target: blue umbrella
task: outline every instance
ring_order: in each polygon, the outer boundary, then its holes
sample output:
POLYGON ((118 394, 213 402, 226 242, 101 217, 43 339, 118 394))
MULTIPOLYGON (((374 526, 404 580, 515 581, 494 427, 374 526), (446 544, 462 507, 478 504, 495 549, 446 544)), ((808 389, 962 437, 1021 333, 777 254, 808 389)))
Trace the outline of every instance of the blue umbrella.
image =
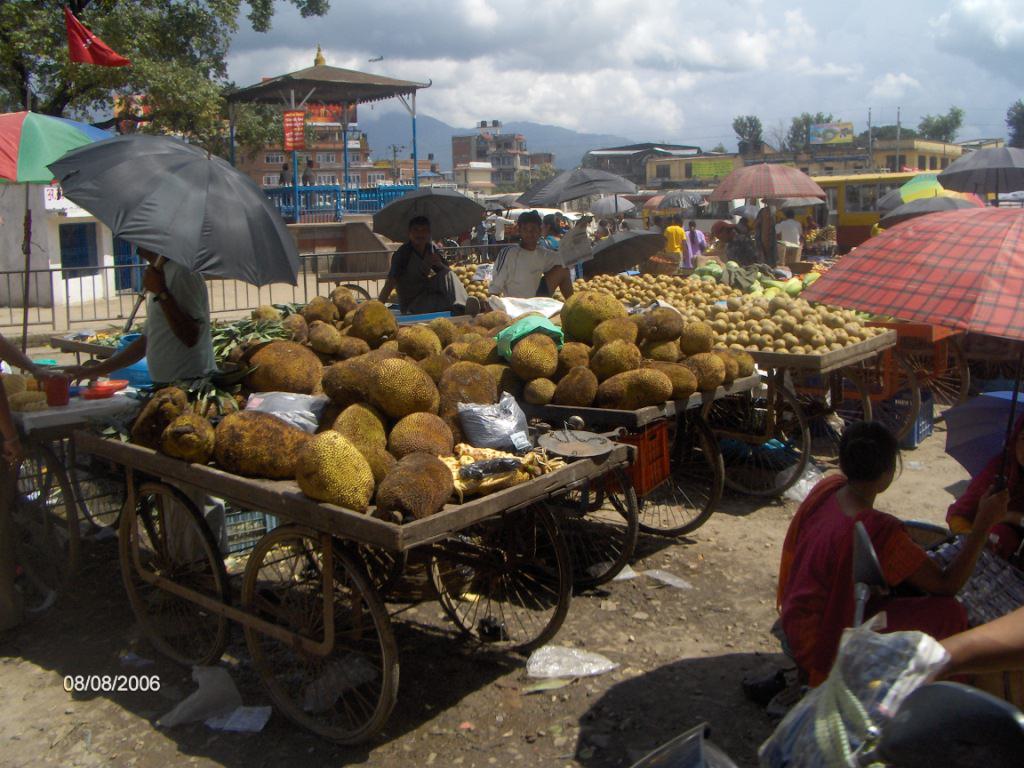
MULTIPOLYGON (((979 474, 993 457, 1002 452, 1006 438, 1006 427, 1013 399, 1013 392, 1001 391, 982 394, 945 412, 945 419, 947 426, 946 453, 953 457, 973 476, 979 474)), ((1024 405, 1024 395, 1018 395, 1017 402, 1024 405)))

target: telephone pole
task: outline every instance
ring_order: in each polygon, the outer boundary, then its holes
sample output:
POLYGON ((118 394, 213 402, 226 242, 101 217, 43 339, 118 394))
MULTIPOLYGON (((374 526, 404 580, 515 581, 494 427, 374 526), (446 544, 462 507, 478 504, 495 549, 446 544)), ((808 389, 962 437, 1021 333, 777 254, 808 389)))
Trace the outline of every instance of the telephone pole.
POLYGON ((403 145, 389 145, 388 149, 392 154, 392 166, 394 182, 397 184, 399 180, 399 176, 397 162, 397 157, 398 153, 403 151, 407 148, 403 145))
POLYGON ((868 168, 874 170, 876 167, 873 160, 873 147, 872 124, 872 110, 869 106, 868 118, 867 122, 868 128, 868 136, 867 140, 868 148, 868 168))
POLYGON ((900 172, 902 168, 900 156, 901 121, 901 109, 898 105, 897 110, 896 132, 895 149, 895 171, 900 172))

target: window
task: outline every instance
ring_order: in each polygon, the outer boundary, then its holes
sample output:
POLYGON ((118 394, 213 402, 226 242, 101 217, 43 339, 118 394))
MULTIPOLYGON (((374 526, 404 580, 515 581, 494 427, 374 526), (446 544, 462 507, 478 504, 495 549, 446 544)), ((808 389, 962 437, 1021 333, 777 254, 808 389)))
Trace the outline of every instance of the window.
POLYGON ((335 152, 318 152, 316 155, 316 162, 321 165, 326 164, 333 164, 337 163, 337 157, 335 152))
POLYGON ((265 188, 268 187, 275 187, 279 186, 279 174, 264 174, 262 177, 262 182, 261 186, 265 188))
POLYGON ((656 164, 656 173, 655 177, 658 179, 670 179, 670 165, 666 163, 656 164))
POLYGON ((846 189, 846 193, 845 212, 866 212, 876 210, 878 188, 876 184, 847 184, 846 189))
POLYGON ((264 161, 266 165, 282 165, 285 161, 285 157, 284 153, 278 152, 270 152, 265 154, 264 161))
POLYGON ((62 275, 64 279, 77 278, 95 275, 99 273, 99 265, 97 247, 97 227, 95 223, 83 223, 79 224, 59 224, 62 275))
POLYGON ((942 157, 941 162, 941 167, 942 169, 946 169, 948 167, 949 163, 949 158, 942 157))
POLYGON ((929 170, 938 170, 938 158, 934 156, 929 158, 929 170))
POLYGON ((826 201, 827 207, 830 211, 836 211, 838 208, 838 189, 835 187, 827 187, 825 190, 827 197, 826 201))
POLYGON ((316 185, 337 185, 338 181, 338 177, 337 174, 332 173, 316 174, 316 185))
POLYGON ((376 186, 385 181, 386 175, 384 172, 371 172, 367 174, 367 181, 370 186, 376 186))
POLYGON ((693 176, 693 171, 692 162, 685 162, 684 165, 684 177, 687 179, 691 179, 693 176))
POLYGON ((918 165, 917 163, 918 170, 927 170, 927 157, 924 155, 918 155, 918 165))

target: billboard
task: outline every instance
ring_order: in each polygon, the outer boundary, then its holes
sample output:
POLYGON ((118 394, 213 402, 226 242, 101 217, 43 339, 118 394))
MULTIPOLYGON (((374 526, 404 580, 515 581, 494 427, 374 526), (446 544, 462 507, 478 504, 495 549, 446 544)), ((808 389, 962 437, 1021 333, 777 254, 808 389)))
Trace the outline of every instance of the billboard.
POLYGON ((813 145, 853 143, 854 137, 853 123, 848 122, 813 124, 809 126, 809 143, 813 145))
POLYGON ((731 173, 734 169, 734 159, 730 157, 728 158, 700 159, 695 159, 686 163, 692 164, 692 178, 703 179, 723 178, 731 173))
POLYGON ((291 110, 283 112, 284 139, 283 141, 285 151, 301 150, 305 149, 305 112, 302 110, 291 110))
MULTIPOLYGON (((336 124, 341 125, 346 112, 344 104, 312 102, 308 102, 305 106, 306 118, 307 122, 318 124, 336 124)), ((357 113, 356 104, 347 104, 347 124, 357 124, 357 113)))

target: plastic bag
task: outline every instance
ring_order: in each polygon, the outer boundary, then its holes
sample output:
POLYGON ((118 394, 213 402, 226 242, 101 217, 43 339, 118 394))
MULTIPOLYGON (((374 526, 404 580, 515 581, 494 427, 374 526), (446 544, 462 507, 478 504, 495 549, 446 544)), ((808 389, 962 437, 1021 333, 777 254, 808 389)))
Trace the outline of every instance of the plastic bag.
POLYGON ((281 419, 311 434, 316 432, 320 416, 329 399, 325 396, 306 395, 281 392, 270 392, 268 393, 253 393, 248 398, 245 409, 271 413, 281 419))
POLYGON ((519 317, 530 312, 539 312, 548 318, 560 313, 563 303, 555 299, 545 297, 523 298, 489 296, 488 301, 492 309, 506 312, 510 317, 515 318, 519 317))
POLYGON ((795 484, 785 491, 784 497, 801 504, 807 497, 811 491, 824 477, 823 473, 812 463, 808 463, 807 468, 804 473, 795 484))
POLYGON ((192 679, 200 685, 197 690, 180 702, 170 711, 157 720, 157 727, 170 727, 230 714, 243 704, 238 690, 226 669, 222 667, 213 667, 195 666, 192 671, 192 679))
POLYGON ((490 263, 479 265, 474 272, 471 281, 476 282, 488 282, 493 279, 494 265, 490 263))
POLYGON ((527 450, 530 446, 526 416, 512 395, 504 391, 498 404, 486 405, 461 403, 457 405, 461 425, 467 442, 474 447, 489 448, 513 452, 527 450))
POLYGON ((864 742, 871 728, 880 727, 884 721, 892 717, 909 694, 938 674, 948 661, 948 655, 939 642, 922 632, 897 632, 881 635, 876 630, 885 614, 880 614, 867 624, 845 631, 837 659, 827 680, 797 703, 759 750, 759 765, 763 768, 809 768, 830 765, 852 765, 849 756, 864 742))
POLYGON ((481 480, 490 475, 501 474, 511 472, 522 466, 522 461, 514 458, 500 458, 475 462, 460 468, 459 474, 462 479, 481 480))
POLYGON ((533 678, 567 678, 600 675, 616 669, 619 665, 602 655, 578 649, 555 646, 543 646, 532 653, 527 662, 527 676, 533 678))
POLYGON ((500 331, 495 337, 498 354, 502 356, 507 360, 511 358, 512 349, 519 341, 534 333, 542 333, 551 337, 559 349, 563 345, 564 337, 562 329, 556 326, 547 319, 535 315, 518 320, 500 331))

